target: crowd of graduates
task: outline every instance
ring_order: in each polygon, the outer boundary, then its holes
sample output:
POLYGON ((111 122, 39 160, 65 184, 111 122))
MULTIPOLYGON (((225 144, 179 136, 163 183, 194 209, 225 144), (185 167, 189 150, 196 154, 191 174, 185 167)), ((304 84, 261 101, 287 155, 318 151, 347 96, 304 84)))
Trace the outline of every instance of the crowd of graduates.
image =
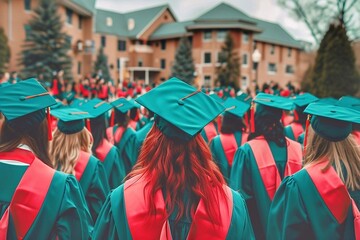
POLYGON ((0 175, 4 181, 0 181, 0 239, 238 239, 360 239, 360 99, 348 96, 337 99, 330 98, 320 99, 309 93, 296 94, 288 85, 289 93, 258 92, 255 97, 241 92, 236 93, 232 88, 197 89, 176 78, 172 78, 153 88, 127 83, 116 90, 100 76, 87 76, 76 86, 66 86, 59 71, 49 87, 34 79, 0 84, 0 175))

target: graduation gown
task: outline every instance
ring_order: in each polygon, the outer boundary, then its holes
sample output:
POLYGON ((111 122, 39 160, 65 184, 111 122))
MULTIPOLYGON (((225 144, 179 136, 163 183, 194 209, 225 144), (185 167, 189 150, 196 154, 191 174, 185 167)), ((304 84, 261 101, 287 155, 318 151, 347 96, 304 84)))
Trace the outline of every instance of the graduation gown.
POLYGON ((124 162, 122 160, 121 162, 120 154, 117 148, 113 145, 106 139, 103 139, 102 141, 96 150, 94 155, 102 162, 107 176, 110 189, 116 188, 117 187, 121 184, 126 175, 126 171, 124 162))
MULTIPOLYGON (((310 166, 303 169, 297 173, 284 179, 275 196, 269 213, 269 217, 267 233, 267 239, 331 239, 343 239, 350 240, 355 239, 354 220, 354 215, 353 211, 359 208, 360 204, 360 191, 348 191, 331 166, 327 171, 321 172, 328 162, 325 162, 325 166, 323 163, 310 166), (349 192, 356 204, 353 205, 349 197, 349 192)), ((357 212, 357 225, 359 231, 360 223, 360 216, 357 212)), ((357 240, 360 236, 360 232, 358 232, 357 240)))
POLYGON ((284 176, 290 175, 301 169, 302 154, 300 144, 289 139, 286 139, 287 143, 287 147, 279 147, 273 142, 267 142, 264 137, 260 136, 246 143, 237 150, 234 158, 231 170, 229 186, 233 189, 238 191, 243 194, 248 206, 250 216, 254 230, 257 239, 264 239, 267 225, 267 219, 272 199, 284 176))
POLYGON ((214 159, 220 170, 227 182, 230 177, 230 173, 233 160, 236 150, 247 141, 248 135, 247 133, 243 133, 239 131, 232 134, 221 134, 213 138, 213 139, 210 143, 210 148, 214 159))
POLYGON ((18 148, 10 152, 4 152, 0 153, 0 159, 16 161, 27 164, 30 166, 5 163, 0 161, 0 176, 7 181, 0 181, 0 239, 35 239, 39 240, 46 239, 88 239, 91 235, 93 222, 87 207, 86 202, 80 187, 74 176, 58 172, 47 166, 34 156, 34 154, 30 151, 18 148))
POLYGON ((144 141, 145 140, 148 133, 151 129, 153 125, 154 121, 153 117, 148 123, 135 133, 135 137, 130 138, 130 143, 129 143, 133 148, 135 162, 136 164, 137 159, 144 141))
POLYGON ((108 180, 104 167, 100 160, 95 157, 89 153, 81 151, 78 159, 75 165, 75 177, 79 182, 82 189, 84 193, 87 204, 91 215, 94 221, 95 222, 103 204, 105 201, 106 197, 110 191, 108 180))
POLYGON ((201 134, 204 139, 207 143, 210 143, 213 138, 218 135, 218 131, 215 122, 211 121, 208 125, 205 126, 201 132, 201 134))
POLYGON ((297 141, 298 141, 299 136, 305 131, 304 127, 301 123, 295 122, 292 123, 284 128, 285 134, 285 136, 292 140, 297 141))
MULTIPOLYGON (((136 177, 127 181, 122 185, 113 191, 108 197, 94 228, 93 239, 146 239, 171 239, 175 230, 168 220, 162 192, 160 189, 155 195, 156 213, 150 216, 148 206, 145 201, 149 192, 144 187, 147 182, 144 177, 136 177)), ((193 218, 190 222, 190 227, 185 224, 180 224, 176 226, 183 229, 175 229, 179 232, 181 232, 189 239, 207 239, 211 240, 220 239, 254 239, 253 233, 244 200, 239 194, 224 186, 227 197, 227 201, 220 201, 222 212, 220 219, 221 225, 215 225, 210 221, 201 199, 198 205, 193 218)))
POLYGON ((138 153, 137 149, 135 148, 134 148, 133 144, 136 139, 135 131, 133 129, 129 127, 125 129, 122 127, 115 126, 107 129, 107 139, 117 147, 119 151, 121 160, 124 162, 126 173, 126 175, 130 172, 132 168, 135 164, 137 159, 138 153))
POLYGON ((354 137, 357 143, 360 145, 360 131, 353 131, 352 134, 354 137))

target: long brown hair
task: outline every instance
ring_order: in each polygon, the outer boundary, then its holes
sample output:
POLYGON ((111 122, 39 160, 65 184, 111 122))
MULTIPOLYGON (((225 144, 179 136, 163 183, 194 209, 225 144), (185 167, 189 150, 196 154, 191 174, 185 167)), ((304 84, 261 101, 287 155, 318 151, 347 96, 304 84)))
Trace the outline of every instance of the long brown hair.
POLYGON ((176 206, 178 210, 176 221, 178 221, 184 214, 187 209, 193 214, 200 199, 204 201, 207 212, 214 223, 219 223, 215 220, 220 217, 219 200, 213 188, 220 190, 224 199, 226 196, 223 189, 224 179, 222 175, 213 161, 211 153, 207 145, 203 139, 199 134, 190 141, 186 142, 166 137, 158 128, 155 124, 148 134, 141 149, 137 163, 134 167, 133 171, 127 176, 127 179, 138 175, 148 177, 149 181, 146 187, 150 188, 149 202, 154 204, 150 207, 150 212, 155 212, 155 200, 154 202, 155 193, 159 190, 163 190, 168 216, 172 213, 176 206), (189 206, 184 206, 183 199, 185 191, 189 192, 189 206))
MULTIPOLYGON (((39 159, 43 162, 52 168, 52 163, 50 159, 48 149, 49 149, 48 134, 48 126, 46 118, 39 124, 37 124, 28 129, 26 132, 20 131, 14 128, 5 120, 2 125, 0 131, 0 152, 6 152, 11 151, 18 147, 20 144, 24 144, 28 145, 38 159, 39 159)), ((4 118, 0 112, 0 119, 4 118)))
POLYGON ((75 174, 74 169, 80 153, 80 151, 91 152, 91 134, 85 127, 83 130, 77 133, 73 134, 65 134, 60 131, 56 128, 54 135, 53 140, 50 147, 50 153, 53 164, 55 169, 58 169, 60 165, 60 171, 71 174, 75 174))
POLYGON ((341 141, 336 142, 332 142, 325 139, 315 133, 313 129, 310 124, 308 131, 308 143, 306 147, 306 151, 305 155, 304 164, 306 166, 325 159, 329 160, 328 164, 324 170, 328 169, 329 167, 334 166, 337 173, 342 180, 349 189, 354 190, 360 190, 360 148, 355 140, 351 134, 345 139, 341 141), (346 174, 343 172, 345 167, 346 174))

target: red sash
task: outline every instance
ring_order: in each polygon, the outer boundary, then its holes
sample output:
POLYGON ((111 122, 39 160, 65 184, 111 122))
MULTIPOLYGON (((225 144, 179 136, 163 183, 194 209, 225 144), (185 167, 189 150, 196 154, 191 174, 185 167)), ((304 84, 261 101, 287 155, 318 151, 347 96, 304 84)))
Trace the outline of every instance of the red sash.
POLYGON ((210 143, 210 142, 214 137, 218 135, 215 125, 213 122, 210 122, 209 124, 204 127, 204 129, 206 136, 208 140, 208 143, 210 143))
POLYGON ((17 149, 11 152, 6 152, 0 153, 0 159, 14 160, 29 164, 30 164, 20 181, 16 189, 9 206, 0 220, 0 239, 6 239, 7 235, 10 213, 14 223, 16 234, 18 239, 23 239, 35 220, 41 208, 46 196, 54 175, 55 171, 46 165, 40 160, 36 158, 32 152, 21 149, 17 149))
POLYGON ((355 235, 356 239, 360 239, 360 214, 358 209, 354 201, 350 197, 345 185, 337 174, 332 166, 325 171, 322 170, 327 166, 328 162, 329 161, 325 160, 315 164, 309 166, 305 168, 313 182, 317 190, 324 201, 326 205, 332 214, 339 224, 342 224, 345 220, 347 216, 349 207, 352 204, 353 213, 354 217, 354 223, 355 235))
MULTIPOLYGON (((235 153, 239 146, 237 144, 234 134, 220 134, 220 141, 225 154, 226 158, 228 162, 229 166, 232 166, 233 160, 235 153)), ((244 133, 242 133, 242 140, 241 144, 243 144, 245 140, 248 136, 248 134, 244 133)))
POLYGON ((130 127, 134 130, 136 130, 137 122, 137 121, 131 119, 129 122, 129 127, 130 127))
POLYGON ((290 124, 291 129, 292 129, 295 140, 296 141, 297 141, 299 136, 304 132, 303 126, 300 123, 294 122, 290 124))
POLYGON ((110 143, 114 145, 114 144, 119 143, 123 134, 125 130, 123 127, 117 127, 115 134, 114 131, 114 127, 110 127, 106 129, 106 134, 108 139, 110 143))
MULTIPOLYGON (((265 188, 271 201, 272 201, 276 191, 281 184, 281 180, 280 175, 270 148, 267 142, 264 137, 258 137, 248 142, 251 148, 255 158, 265 188)), ((287 138, 286 139, 288 144, 287 149, 287 164, 286 162, 284 177, 294 174, 302 168, 302 152, 300 144, 287 138)))
POLYGON ((96 157, 102 162, 103 162, 111 149, 113 145, 107 140, 105 139, 103 139, 101 143, 97 148, 95 152, 96 153, 96 157))
POLYGON ((359 146, 360 144, 360 131, 353 131, 352 134, 353 135, 355 139, 359 146))
POLYGON ((83 151, 80 151, 78 159, 75 165, 74 172, 75 170, 75 176, 78 181, 80 181, 81 178, 88 163, 90 158, 91 154, 83 151))
MULTIPOLYGON (((158 239, 163 240, 165 239, 172 240, 170 228, 167 217, 166 208, 161 190, 158 190, 155 195, 156 209, 156 213, 149 215, 149 204, 153 204, 146 201, 150 193, 147 187, 145 187, 147 182, 144 178, 135 177, 125 182, 124 191, 124 198, 126 210, 126 215, 128 222, 131 235, 134 240, 143 239, 158 239)), ((205 239, 210 240, 221 239, 225 239, 227 235, 230 226, 233 208, 233 199, 231 190, 224 186, 224 189, 227 196, 226 201, 221 198, 219 191, 217 194, 220 201, 221 216, 219 220, 222 224, 218 225, 210 221, 210 219, 206 211, 203 201, 201 199, 200 201, 194 215, 192 224, 187 239, 205 239)))

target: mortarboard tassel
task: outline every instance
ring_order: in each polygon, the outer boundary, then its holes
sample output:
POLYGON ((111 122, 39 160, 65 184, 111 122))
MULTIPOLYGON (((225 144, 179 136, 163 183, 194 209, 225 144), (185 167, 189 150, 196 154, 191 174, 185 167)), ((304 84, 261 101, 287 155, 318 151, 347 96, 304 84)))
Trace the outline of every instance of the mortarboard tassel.
POLYGON ((308 130, 310 122, 310 115, 308 115, 307 118, 306 123, 305 134, 304 138, 303 151, 303 155, 304 157, 306 152, 307 142, 308 130))
POLYGON ((254 108, 254 103, 251 104, 250 115, 250 132, 253 133, 255 132, 255 125, 254 114, 254 110, 255 106, 254 108))
POLYGON ((115 110, 113 110, 111 111, 110 122, 110 127, 113 127, 115 122, 115 110))
POLYGON ((90 119, 86 119, 86 128, 89 129, 87 130, 91 132, 90 119))
POLYGON ((294 121, 299 121, 299 117, 297 111, 295 110, 293 111, 294 117, 294 121))
POLYGON ((50 113, 50 109, 48 106, 47 110, 47 114, 48 128, 48 140, 51 141, 52 139, 52 122, 50 113))

